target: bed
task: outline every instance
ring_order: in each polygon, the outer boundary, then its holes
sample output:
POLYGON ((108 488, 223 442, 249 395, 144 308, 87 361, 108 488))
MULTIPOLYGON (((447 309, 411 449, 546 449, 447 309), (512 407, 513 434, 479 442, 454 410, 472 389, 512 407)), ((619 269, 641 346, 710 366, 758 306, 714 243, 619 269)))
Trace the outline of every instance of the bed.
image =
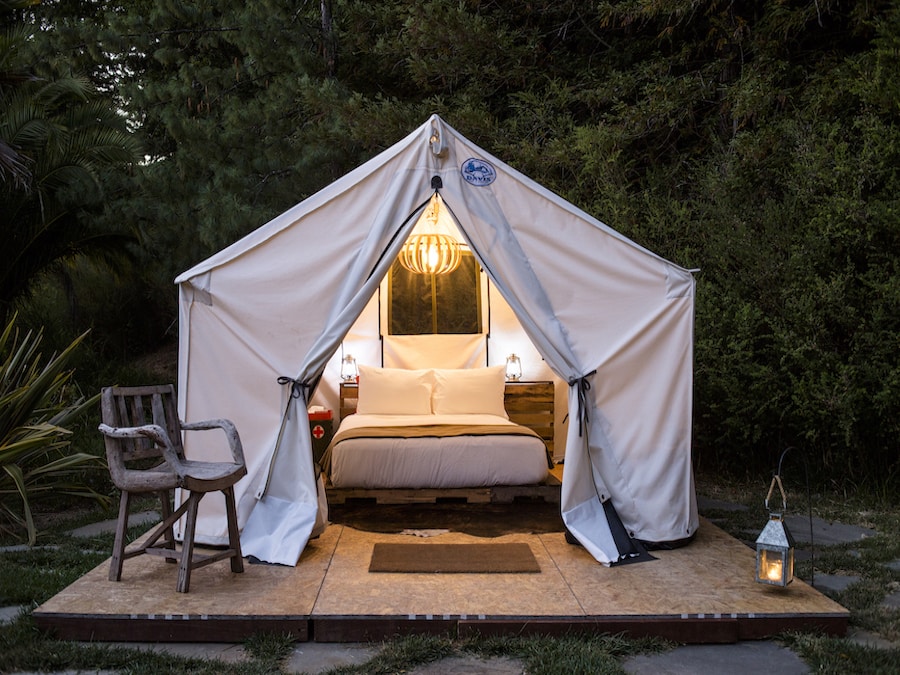
POLYGON ((322 467, 332 488, 391 489, 445 489, 542 484, 554 465, 544 438, 533 429, 510 420, 505 407, 506 386, 503 367, 456 370, 433 369, 416 371, 360 366, 356 413, 344 418, 322 458, 322 467))

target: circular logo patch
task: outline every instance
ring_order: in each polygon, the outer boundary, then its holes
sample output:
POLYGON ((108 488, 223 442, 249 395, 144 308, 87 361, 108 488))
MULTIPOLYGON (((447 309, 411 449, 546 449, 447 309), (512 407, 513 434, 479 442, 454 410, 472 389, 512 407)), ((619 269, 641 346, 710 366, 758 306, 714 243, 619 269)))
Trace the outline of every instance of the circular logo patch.
POLYGON ((463 163, 461 167, 461 173, 465 181, 470 184, 476 186, 486 186, 491 184, 496 178, 496 172, 493 166, 487 162, 483 160, 475 158, 470 158, 463 163))

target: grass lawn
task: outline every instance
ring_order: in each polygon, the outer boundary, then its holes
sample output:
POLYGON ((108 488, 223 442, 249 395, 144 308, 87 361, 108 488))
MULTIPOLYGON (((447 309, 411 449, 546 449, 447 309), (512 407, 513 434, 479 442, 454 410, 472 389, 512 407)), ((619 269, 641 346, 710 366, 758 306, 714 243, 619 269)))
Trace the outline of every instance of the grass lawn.
MULTIPOLYGON (((57 641, 37 631, 29 612, 109 556, 112 546, 112 533, 88 539, 72 538, 67 531, 85 524, 115 517, 115 511, 68 506, 44 517, 37 548, 0 552, 0 606, 21 605, 27 609, 15 620, 0 627, 0 673, 73 669, 104 669, 135 673, 279 673, 292 649, 291 640, 279 635, 256 635, 244 644, 247 658, 236 665, 209 659, 191 659, 121 647, 57 641)), ((814 634, 787 634, 779 639, 808 663, 813 673, 900 673, 900 609, 883 606, 885 598, 900 591, 900 509, 894 500, 883 497, 819 492, 812 496, 813 514, 823 519, 872 528, 877 534, 853 543, 816 548, 815 574, 854 575, 860 580, 842 592, 828 593, 851 612, 851 631, 865 631, 894 646, 878 648, 814 634)), ((520 660, 529 674, 623 673, 622 660, 630 655, 664 650, 675 646, 659 640, 631 640, 616 636, 584 636, 560 638, 519 638, 463 639, 427 637, 404 638, 382 644, 372 660, 358 667, 335 669, 333 673, 396 673, 453 655, 504 656, 520 660)), ((746 510, 708 509, 703 513, 738 539, 753 540, 767 519, 763 501, 769 485, 701 476, 697 480, 699 494, 705 498, 746 506, 746 510)), ((806 495, 788 495, 792 513, 806 514, 806 495)), ((809 561, 799 562, 796 575, 808 581, 812 569, 809 561)), ((138 537, 146 527, 139 526, 131 529, 131 537, 138 537)), ((19 543, 7 536, 0 544, 7 546, 19 543)))

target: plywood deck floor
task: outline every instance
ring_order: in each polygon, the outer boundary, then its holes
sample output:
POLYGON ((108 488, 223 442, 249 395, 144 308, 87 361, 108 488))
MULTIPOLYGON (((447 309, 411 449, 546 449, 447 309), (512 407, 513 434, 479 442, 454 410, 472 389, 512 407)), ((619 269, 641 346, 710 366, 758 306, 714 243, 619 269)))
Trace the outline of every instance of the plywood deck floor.
POLYGON ((244 574, 232 574, 226 562, 194 570, 189 594, 175 593, 176 567, 150 555, 126 560, 122 582, 109 582, 106 562, 33 611, 37 625, 65 639, 111 641, 239 641, 252 634, 267 631, 292 634, 296 639, 326 642, 357 642, 415 633, 499 634, 504 633, 625 632, 635 636, 655 635, 687 643, 726 642, 767 637, 783 631, 816 628, 836 636, 846 633, 848 611, 798 579, 784 590, 754 583, 755 552, 704 519, 694 543, 678 550, 654 552, 656 561, 610 568, 602 566, 580 547, 567 544, 563 534, 512 534, 488 540, 528 542, 541 568, 541 574, 369 574, 368 565, 375 542, 446 543, 485 542, 484 538, 453 532, 425 539, 361 531, 342 525, 331 525, 321 537, 309 543, 296 567, 246 563, 244 574))

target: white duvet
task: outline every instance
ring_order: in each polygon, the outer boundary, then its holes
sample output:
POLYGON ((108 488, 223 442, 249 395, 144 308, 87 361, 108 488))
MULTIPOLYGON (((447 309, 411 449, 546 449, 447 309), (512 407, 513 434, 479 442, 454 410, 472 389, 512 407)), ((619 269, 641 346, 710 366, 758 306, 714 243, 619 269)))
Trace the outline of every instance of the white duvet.
MULTIPOLYGON (((359 438, 342 440, 332 448, 330 481, 335 488, 460 488, 535 484, 545 480, 548 470, 546 447, 539 438, 517 435, 510 436, 492 435, 415 438, 359 438)), ((438 424, 467 425, 516 425, 504 417, 481 414, 453 415, 367 415, 353 414, 341 421, 340 429, 375 426, 438 424)))

